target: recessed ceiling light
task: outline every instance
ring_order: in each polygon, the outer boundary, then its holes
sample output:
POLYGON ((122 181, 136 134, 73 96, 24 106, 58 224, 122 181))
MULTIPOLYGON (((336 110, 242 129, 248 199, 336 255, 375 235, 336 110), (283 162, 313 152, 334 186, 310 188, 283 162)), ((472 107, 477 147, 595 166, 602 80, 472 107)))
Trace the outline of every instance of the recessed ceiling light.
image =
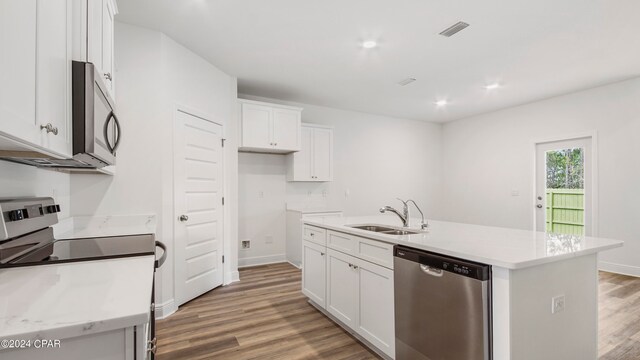
POLYGON ((372 40, 367 40, 369 41, 364 41, 362 44, 363 48, 369 49, 373 48, 377 46, 377 42, 372 40))
POLYGON ((485 86, 484 85, 485 89, 490 90, 496 89, 500 87, 500 84, 498 83, 491 83, 493 84, 489 84, 485 86))
POLYGON ((443 100, 439 100, 435 102, 436 106, 440 107, 444 106, 448 104, 448 101, 445 99, 441 99, 443 100))

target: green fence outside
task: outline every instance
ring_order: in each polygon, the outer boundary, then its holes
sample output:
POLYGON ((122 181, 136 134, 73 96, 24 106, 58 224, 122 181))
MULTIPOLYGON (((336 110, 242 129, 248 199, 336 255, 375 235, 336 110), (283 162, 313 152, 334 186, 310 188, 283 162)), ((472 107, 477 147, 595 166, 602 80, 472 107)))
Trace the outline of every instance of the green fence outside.
POLYGON ((567 234, 584 235, 584 189, 547 189, 546 194, 546 228, 547 232, 567 234))

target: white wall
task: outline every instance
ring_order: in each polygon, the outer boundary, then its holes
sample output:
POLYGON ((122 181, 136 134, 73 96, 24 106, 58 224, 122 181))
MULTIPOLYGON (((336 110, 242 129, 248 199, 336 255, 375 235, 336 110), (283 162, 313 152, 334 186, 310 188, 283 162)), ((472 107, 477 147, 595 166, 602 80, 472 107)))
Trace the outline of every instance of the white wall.
POLYGON ((70 214, 71 201, 70 194, 70 175, 65 173, 55 171, 40 169, 34 167, 2 161, 0 161, 0 198, 30 197, 34 196, 53 197, 57 203, 61 205, 61 213, 58 214, 60 219, 68 217, 70 214))
POLYGON ((599 236, 620 239, 626 242, 623 248, 603 253, 600 258, 602 268, 640 275, 640 240, 636 224, 640 215, 640 189, 637 184, 640 177, 640 162, 636 159, 640 151, 640 78, 630 80, 448 123, 443 126, 443 219, 454 221, 528 229, 533 229, 534 193, 533 142, 540 139, 595 131, 597 133, 599 194, 598 220, 599 236), (519 190, 520 196, 511 196, 511 190, 519 190))
MULTIPOLYGON (((176 106, 185 107, 219 120, 224 124, 228 142, 225 148, 225 194, 229 200, 225 210, 225 252, 228 256, 225 265, 225 277, 227 281, 237 275, 237 238, 235 216, 237 197, 237 153, 235 149, 237 123, 235 115, 236 79, 224 73, 161 33, 121 23, 116 23, 115 34, 115 64, 117 80, 117 109, 123 128, 122 142, 118 154, 116 173, 113 177, 94 175, 73 175, 71 182, 73 215, 157 214, 158 218, 157 238, 167 244, 171 259, 173 255, 173 229, 175 217, 173 213, 173 116, 176 106)), ((157 303, 166 305, 162 312, 172 311, 173 307, 174 291, 173 262, 167 261, 158 274, 157 285, 157 303)))
POLYGON ((285 210, 286 188, 286 178, 285 155, 239 153, 239 160, 239 218, 238 241, 251 240, 251 249, 239 249, 239 266, 285 261, 285 255, 286 218, 285 210))
POLYGON ((283 155, 241 154, 239 172, 241 199, 239 215, 239 240, 251 239, 260 244, 261 251, 240 251, 240 258, 282 255, 284 250, 285 203, 325 203, 331 207, 342 209, 346 216, 376 214, 381 206, 388 205, 396 207, 400 205, 396 197, 415 199, 429 218, 439 218, 441 206, 441 125, 430 123, 389 117, 244 95, 239 96, 243 98, 303 107, 302 122, 334 126, 334 181, 325 183, 306 183, 286 182, 286 168, 283 155), (274 244, 265 244, 265 237, 283 234, 274 238, 274 244), (286 196, 278 195, 286 185, 286 196), (264 173, 263 166, 268 166, 269 174, 264 173), (258 211, 265 216, 256 216, 258 211), (262 191, 264 198, 258 197, 262 191), (258 206, 260 211, 251 207, 258 206))

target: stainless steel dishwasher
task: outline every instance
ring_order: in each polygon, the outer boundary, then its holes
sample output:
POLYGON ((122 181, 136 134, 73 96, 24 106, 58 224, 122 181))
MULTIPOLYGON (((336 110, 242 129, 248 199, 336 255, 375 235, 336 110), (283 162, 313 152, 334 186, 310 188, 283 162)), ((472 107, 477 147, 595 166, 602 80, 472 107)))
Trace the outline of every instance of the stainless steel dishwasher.
POLYGON ((491 266, 476 263, 397 245, 394 250, 395 316, 396 360, 492 360, 491 337, 491 266))

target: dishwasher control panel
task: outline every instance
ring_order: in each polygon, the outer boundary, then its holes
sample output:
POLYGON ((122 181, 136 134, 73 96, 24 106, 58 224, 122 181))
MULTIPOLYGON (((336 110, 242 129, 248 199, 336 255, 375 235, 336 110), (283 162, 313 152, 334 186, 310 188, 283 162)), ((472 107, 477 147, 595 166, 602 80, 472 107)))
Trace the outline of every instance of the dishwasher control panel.
POLYGON ((491 266, 489 265, 473 262, 467 260, 454 258, 422 250, 414 249, 399 245, 396 245, 394 249, 394 256, 400 258, 412 261, 431 268, 442 270, 483 281, 491 279, 491 266))

